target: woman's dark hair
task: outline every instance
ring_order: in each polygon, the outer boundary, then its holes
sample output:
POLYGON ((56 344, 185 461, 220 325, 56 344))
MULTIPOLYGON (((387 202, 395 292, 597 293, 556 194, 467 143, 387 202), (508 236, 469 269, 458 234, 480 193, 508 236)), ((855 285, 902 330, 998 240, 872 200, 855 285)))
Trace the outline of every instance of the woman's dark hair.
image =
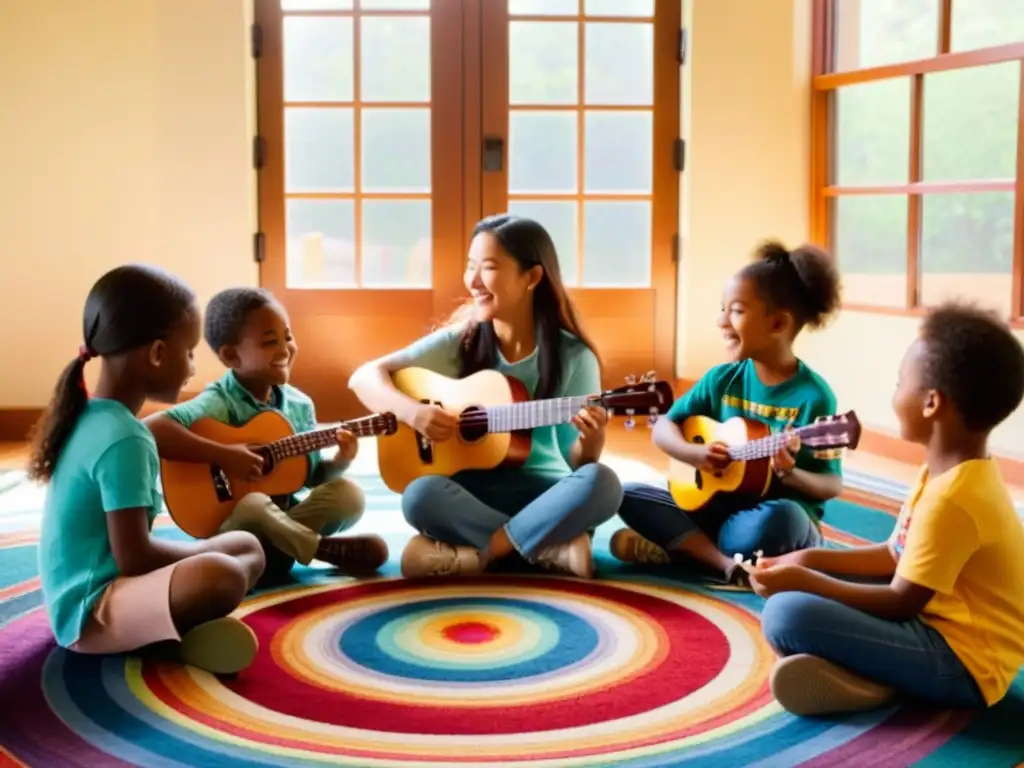
POLYGON ((87 402, 84 369, 86 362, 93 357, 111 357, 164 338, 196 306, 194 293, 183 281, 158 268, 146 265, 124 265, 107 272, 93 286, 86 300, 83 319, 83 345, 78 354, 61 373, 48 408, 36 426, 29 472, 31 479, 46 481, 51 479, 61 452, 87 402))
POLYGON ((741 276, 752 281, 758 295, 771 311, 789 311, 794 318, 797 333, 805 326, 815 329, 823 327, 840 305, 840 276, 833 257, 822 249, 812 245, 803 245, 790 251, 777 241, 769 241, 762 244, 755 253, 755 260, 741 271, 741 276))
MULTIPOLYGON (((576 337, 601 359, 595 347, 581 327, 576 310, 564 287, 555 246, 547 230, 536 221, 508 214, 499 214, 482 219, 474 228, 473 237, 485 232, 495 237, 505 251, 516 260, 523 272, 539 265, 543 270, 543 276, 533 292, 535 322, 539 327, 538 349, 539 377, 534 399, 552 398, 559 386, 562 373, 561 354, 563 329, 576 337)), ((493 368, 497 361, 497 339, 492 322, 476 323, 470 319, 463 333, 460 376, 464 377, 480 371, 493 368)))

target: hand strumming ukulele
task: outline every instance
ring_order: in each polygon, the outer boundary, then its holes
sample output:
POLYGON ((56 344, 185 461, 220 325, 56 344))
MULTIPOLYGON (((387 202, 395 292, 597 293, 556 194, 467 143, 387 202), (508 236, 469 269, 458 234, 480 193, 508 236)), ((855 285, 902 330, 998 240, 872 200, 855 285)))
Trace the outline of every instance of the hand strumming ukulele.
POLYGON ((532 428, 569 423, 584 405, 603 406, 612 416, 619 412, 628 417, 627 428, 632 427, 634 415, 647 415, 649 427, 659 415, 667 412, 673 401, 673 393, 669 382, 654 381, 652 373, 635 383, 630 377, 626 386, 587 396, 531 400, 522 381, 493 370, 485 370, 461 379, 454 379, 420 368, 407 368, 392 374, 392 380, 398 390, 422 403, 437 405, 460 419, 455 437, 442 442, 432 442, 402 423, 395 434, 377 441, 380 470, 384 483, 394 492, 401 493, 413 480, 425 475, 453 475, 462 470, 520 466, 530 454, 532 428))
POLYGON ((358 437, 393 434, 398 427, 394 414, 378 414, 343 422, 331 427, 296 434, 287 419, 276 411, 263 411, 239 428, 208 418, 199 419, 189 430, 202 437, 224 445, 247 444, 264 457, 263 476, 256 480, 229 478, 219 466, 204 463, 161 460, 161 474, 165 501, 173 520, 183 531, 196 538, 206 538, 217 533, 240 499, 253 491, 273 496, 293 494, 306 484, 310 468, 309 453, 337 444, 337 430, 346 429, 358 437))
POLYGON ((681 428, 685 441, 697 444, 724 443, 733 462, 719 471, 707 473, 674 459, 670 462, 669 489, 676 504, 687 512, 699 512, 719 493, 734 493, 754 499, 763 498, 770 486, 772 478, 771 457, 784 447, 793 435, 799 436, 802 446, 820 450, 849 448, 856 449, 861 433, 861 426, 854 411, 842 414, 818 418, 815 422, 796 429, 772 434, 768 425, 754 419, 735 417, 721 423, 703 416, 692 416, 683 421, 681 428))

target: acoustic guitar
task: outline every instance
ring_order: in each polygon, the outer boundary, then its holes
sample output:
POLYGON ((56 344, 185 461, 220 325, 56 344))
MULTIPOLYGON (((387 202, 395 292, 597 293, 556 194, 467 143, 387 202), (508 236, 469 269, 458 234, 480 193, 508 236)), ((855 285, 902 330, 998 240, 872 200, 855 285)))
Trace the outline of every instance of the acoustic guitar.
POLYGON ((400 494, 414 480, 425 475, 452 475, 463 470, 521 466, 529 456, 532 443, 531 430, 539 427, 569 423, 584 405, 602 406, 611 416, 626 415, 626 428, 633 428, 636 415, 646 415, 649 428, 658 416, 667 412, 675 397, 668 382, 655 380, 651 372, 638 381, 628 376, 626 386, 586 396, 531 400, 525 386, 520 380, 492 370, 482 371, 461 379, 453 379, 422 368, 406 368, 394 373, 391 379, 398 390, 422 403, 435 405, 459 418, 455 437, 442 442, 433 442, 402 423, 394 434, 376 441, 382 479, 389 489, 400 494))
POLYGON ((721 470, 708 473, 676 460, 670 460, 669 489, 676 504, 687 512, 700 512, 719 494, 734 494, 754 500, 762 498, 767 494, 772 480, 771 457, 785 446, 794 434, 800 438, 801 446, 819 450, 856 449, 861 433, 861 426, 854 411, 845 414, 820 417, 810 424, 792 430, 772 433, 767 424, 750 418, 735 417, 720 423, 704 416, 690 416, 682 422, 681 429, 686 442, 698 444, 720 442, 726 445, 732 462, 721 470))
POLYGON ((263 411, 239 428, 208 418, 197 420, 190 429, 194 434, 223 445, 245 444, 264 457, 263 475, 255 480, 229 478, 221 467, 207 463, 161 460, 161 475, 165 501, 173 521, 186 533, 196 538, 206 538, 218 532, 238 501, 253 491, 275 496, 292 494, 305 486, 310 470, 310 453, 337 444, 337 429, 346 429, 358 437, 394 434, 398 422, 392 413, 372 415, 348 421, 326 428, 296 433, 286 418, 276 411, 263 411))

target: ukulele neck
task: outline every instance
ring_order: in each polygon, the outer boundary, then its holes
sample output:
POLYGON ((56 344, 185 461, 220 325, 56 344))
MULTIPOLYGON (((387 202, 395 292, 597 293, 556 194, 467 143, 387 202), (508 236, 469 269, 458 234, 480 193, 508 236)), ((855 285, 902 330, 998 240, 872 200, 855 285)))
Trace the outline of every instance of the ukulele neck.
POLYGON ((539 427, 569 423, 584 405, 597 402, 593 396, 574 396, 516 403, 512 404, 486 407, 488 433, 509 432, 533 429, 539 427))
POLYGON ((775 455, 787 445, 794 435, 799 437, 805 428, 774 433, 770 435, 729 448, 728 453, 733 460, 740 461, 748 461, 760 459, 775 455))
POLYGON ((341 423, 331 427, 299 433, 277 440, 266 447, 277 462, 285 459, 314 452, 337 444, 337 433, 339 429, 346 429, 358 438, 371 436, 377 433, 375 420, 370 418, 341 423))

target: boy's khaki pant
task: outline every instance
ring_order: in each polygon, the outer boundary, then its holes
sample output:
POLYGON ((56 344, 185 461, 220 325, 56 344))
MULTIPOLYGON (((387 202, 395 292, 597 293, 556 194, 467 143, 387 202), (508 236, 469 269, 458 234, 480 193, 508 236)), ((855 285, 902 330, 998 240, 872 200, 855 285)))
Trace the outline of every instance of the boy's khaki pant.
POLYGON ((261 538, 289 557, 305 565, 314 559, 321 538, 352 527, 361 517, 365 507, 365 495, 356 484, 345 478, 336 478, 313 488, 307 498, 285 511, 265 494, 252 492, 240 500, 229 517, 222 525, 220 531, 245 530, 261 538))

